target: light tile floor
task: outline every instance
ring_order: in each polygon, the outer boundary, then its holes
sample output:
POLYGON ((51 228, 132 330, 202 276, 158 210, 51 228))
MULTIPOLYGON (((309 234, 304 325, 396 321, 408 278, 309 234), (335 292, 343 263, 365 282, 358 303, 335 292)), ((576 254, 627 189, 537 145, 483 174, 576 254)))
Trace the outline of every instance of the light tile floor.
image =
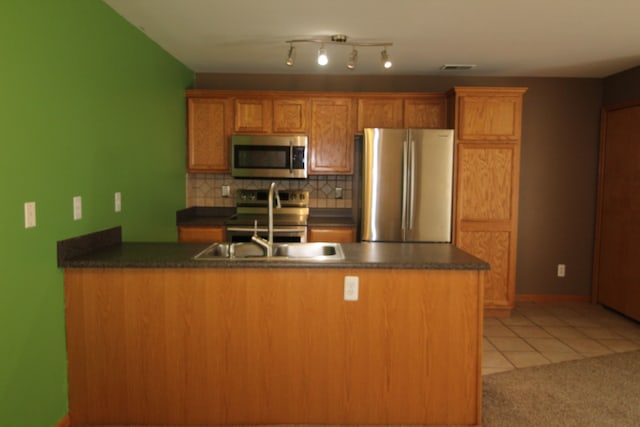
POLYGON ((511 317, 502 319, 484 318, 483 375, 506 371, 515 369, 579 359, 614 353, 640 350, 640 324, 602 306, 585 303, 542 303, 525 302, 517 303, 511 317))

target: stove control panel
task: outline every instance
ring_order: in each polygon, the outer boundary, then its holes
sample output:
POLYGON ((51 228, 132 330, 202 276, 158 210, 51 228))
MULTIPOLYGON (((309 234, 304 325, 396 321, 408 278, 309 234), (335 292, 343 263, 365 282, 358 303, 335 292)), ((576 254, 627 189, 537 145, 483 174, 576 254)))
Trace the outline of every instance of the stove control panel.
MULTIPOLYGON (((236 206, 268 206, 268 190, 248 190, 242 189, 237 191, 236 192, 236 206)), ((309 192, 300 190, 278 190, 279 198, 280 196, 281 206, 308 207, 309 199, 309 192)))

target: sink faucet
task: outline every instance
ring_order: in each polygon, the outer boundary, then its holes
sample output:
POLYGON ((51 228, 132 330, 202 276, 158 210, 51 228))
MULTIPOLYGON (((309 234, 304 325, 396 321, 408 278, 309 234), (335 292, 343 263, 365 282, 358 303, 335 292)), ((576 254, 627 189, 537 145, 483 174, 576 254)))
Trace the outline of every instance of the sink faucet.
POLYGON ((254 234, 251 238, 252 240, 262 247, 266 249, 266 256, 270 258, 273 254, 273 199, 275 194, 277 208, 281 208, 281 202, 276 186, 276 182, 272 182, 269 189, 268 198, 268 239, 261 238, 257 233, 257 220, 254 224, 254 234))

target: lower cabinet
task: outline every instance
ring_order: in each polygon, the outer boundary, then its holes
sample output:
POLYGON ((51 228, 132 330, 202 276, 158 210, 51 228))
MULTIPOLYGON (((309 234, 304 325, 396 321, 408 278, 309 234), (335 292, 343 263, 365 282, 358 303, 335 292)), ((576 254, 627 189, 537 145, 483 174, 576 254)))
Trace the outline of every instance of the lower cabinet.
POLYGON ((255 425, 259 424, 382 425, 475 425, 481 423, 482 279, 484 272, 469 270, 422 270, 321 268, 200 268, 66 269, 65 274, 65 310, 68 362, 69 411, 72 425, 255 425), (359 301, 344 301, 344 275, 360 277, 359 301))
POLYGON ((355 227, 309 227, 307 239, 310 242, 326 242, 349 243, 356 242, 356 232, 355 227))
POLYGON ((225 241, 225 227, 221 226, 178 226, 178 242, 221 242, 225 241))

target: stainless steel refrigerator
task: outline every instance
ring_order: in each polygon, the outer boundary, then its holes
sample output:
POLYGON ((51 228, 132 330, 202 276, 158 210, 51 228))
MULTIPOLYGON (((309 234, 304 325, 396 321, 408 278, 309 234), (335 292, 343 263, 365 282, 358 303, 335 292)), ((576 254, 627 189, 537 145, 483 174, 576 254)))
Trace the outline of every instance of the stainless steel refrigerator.
POLYGON ((362 208, 362 241, 447 242, 451 242, 453 171, 453 130, 445 129, 394 129, 368 128, 364 131, 362 182, 363 203, 362 208))

